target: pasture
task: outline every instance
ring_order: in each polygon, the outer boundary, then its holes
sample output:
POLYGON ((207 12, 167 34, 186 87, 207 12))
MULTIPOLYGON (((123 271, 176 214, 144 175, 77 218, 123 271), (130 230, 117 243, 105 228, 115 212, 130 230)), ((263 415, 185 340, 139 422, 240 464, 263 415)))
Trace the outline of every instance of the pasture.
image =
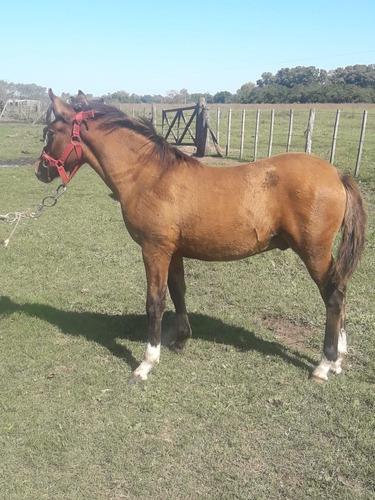
MULTIPOLYGON (((87 167, 83 167, 56 206, 45 213, 40 220, 23 222, 7 249, 0 247, 0 489, 2 498, 151 498, 155 499, 220 498, 372 498, 375 493, 375 354, 373 285, 375 278, 375 202, 374 149, 365 154, 360 185, 368 206, 369 218, 366 253, 351 282, 348 295, 348 321, 349 351, 342 376, 331 376, 327 385, 314 384, 307 376, 320 357, 323 337, 324 307, 316 288, 298 257, 291 252, 275 251, 233 263, 209 263, 186 260, 187 303, 194 335, 183 355, 177 355, 162 347, 161 362, 144 385, 128 386, 127 379, 143 355, 146 337, 145 278, 140 250, 126 233, 119 207, 102 181, 87 167)), ((0 168, 0 213, 35 205, 53 188, 37 182, 29 161, 40 153, 41 126, 0 125, 0 161, 4 164, 25 164, 17 168, 0 168)), ((172 303, 168 301, 162 329, 165 341, 173 318, 172 303)), ((0 222, 0 240, 7 237, 11 228, 0 222)), ((351 155, 340 166, 351 171, 351 155)), ((357 140, 357 129, 348 140, 357 140)))

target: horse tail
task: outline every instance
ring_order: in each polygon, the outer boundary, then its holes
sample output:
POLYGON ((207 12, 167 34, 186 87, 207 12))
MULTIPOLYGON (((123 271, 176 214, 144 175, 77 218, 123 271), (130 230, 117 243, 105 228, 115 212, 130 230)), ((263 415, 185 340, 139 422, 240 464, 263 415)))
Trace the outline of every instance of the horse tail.
POLYGON ((345 286, 355 270, 361 257, 365 243, 365 233, 367 217, 362 197, 357 184, 350 175, 341 175, 341 180, 346 192, 346 206, 345 213, 341 228, 342 233, 342 237, 337 256, 334 271, 334 278, 337 284, 345 286))

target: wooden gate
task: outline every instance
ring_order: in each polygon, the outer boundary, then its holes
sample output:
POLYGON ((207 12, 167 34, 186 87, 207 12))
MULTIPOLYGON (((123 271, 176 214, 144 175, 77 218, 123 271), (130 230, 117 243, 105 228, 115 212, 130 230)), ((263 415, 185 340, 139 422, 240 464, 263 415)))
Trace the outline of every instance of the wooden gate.
POLYGON ((206 154, 208 134, 209 131, 219 155, 217 139, 209 126, 208 111, 204 97, 200 99, 196 105, 162 110, 162 135, 169 142, 178 146, 196 146, 196 156, 202 157, 206 154))
POLYGON ((196 133, 191 130, 191 127, 195 122, 197 115, 197 105, 191 106, 178 108, 166 109, 162 110, 162 134, 168 141, 176 145, 182 146, 189 145, 196 146, 196 133), (192 112, 190 116, 187 116, 189 111, 192 112), (180 128, 182 124, 184 128, 180 128))

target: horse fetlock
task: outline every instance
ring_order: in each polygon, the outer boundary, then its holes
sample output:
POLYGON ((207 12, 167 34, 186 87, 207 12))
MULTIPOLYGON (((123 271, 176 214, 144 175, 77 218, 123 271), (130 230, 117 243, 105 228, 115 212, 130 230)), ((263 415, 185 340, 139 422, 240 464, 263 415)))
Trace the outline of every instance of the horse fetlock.
POLYGON ((328 375, 330 371, 335 374, 338 375, 342 373, 342 368, 341 366, 343 357, 339 356, 335 361, 329 361, 323 354, 321 361, 317 367, 316 367, 312 373, 312 378, 316 381, 320 382, 321 381, 328 381, 328 375))
POLYGON ((170 343, 169 347, 177 352, 182 351, 184 348, 188 340, 192 335, 192 331, 189 322, 187 314, 176 314, 175 324, 173 338, 170 343))

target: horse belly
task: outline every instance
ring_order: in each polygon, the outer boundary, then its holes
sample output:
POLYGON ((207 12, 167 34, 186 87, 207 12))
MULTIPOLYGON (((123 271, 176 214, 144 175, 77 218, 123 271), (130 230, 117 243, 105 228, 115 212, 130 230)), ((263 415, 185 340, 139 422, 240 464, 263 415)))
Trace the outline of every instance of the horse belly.
POLYGON ((191 234, 182 239, 179 251, 184 257, 193 258, 201 260, 216 261, 238 260, 261 252, 268 248, 272 235, 270 234, 262 234, 254 228, 247 227, 246 229, 232 228, 228 231, 213 229, 208 233, 199 231, 194 234, 191 234))

